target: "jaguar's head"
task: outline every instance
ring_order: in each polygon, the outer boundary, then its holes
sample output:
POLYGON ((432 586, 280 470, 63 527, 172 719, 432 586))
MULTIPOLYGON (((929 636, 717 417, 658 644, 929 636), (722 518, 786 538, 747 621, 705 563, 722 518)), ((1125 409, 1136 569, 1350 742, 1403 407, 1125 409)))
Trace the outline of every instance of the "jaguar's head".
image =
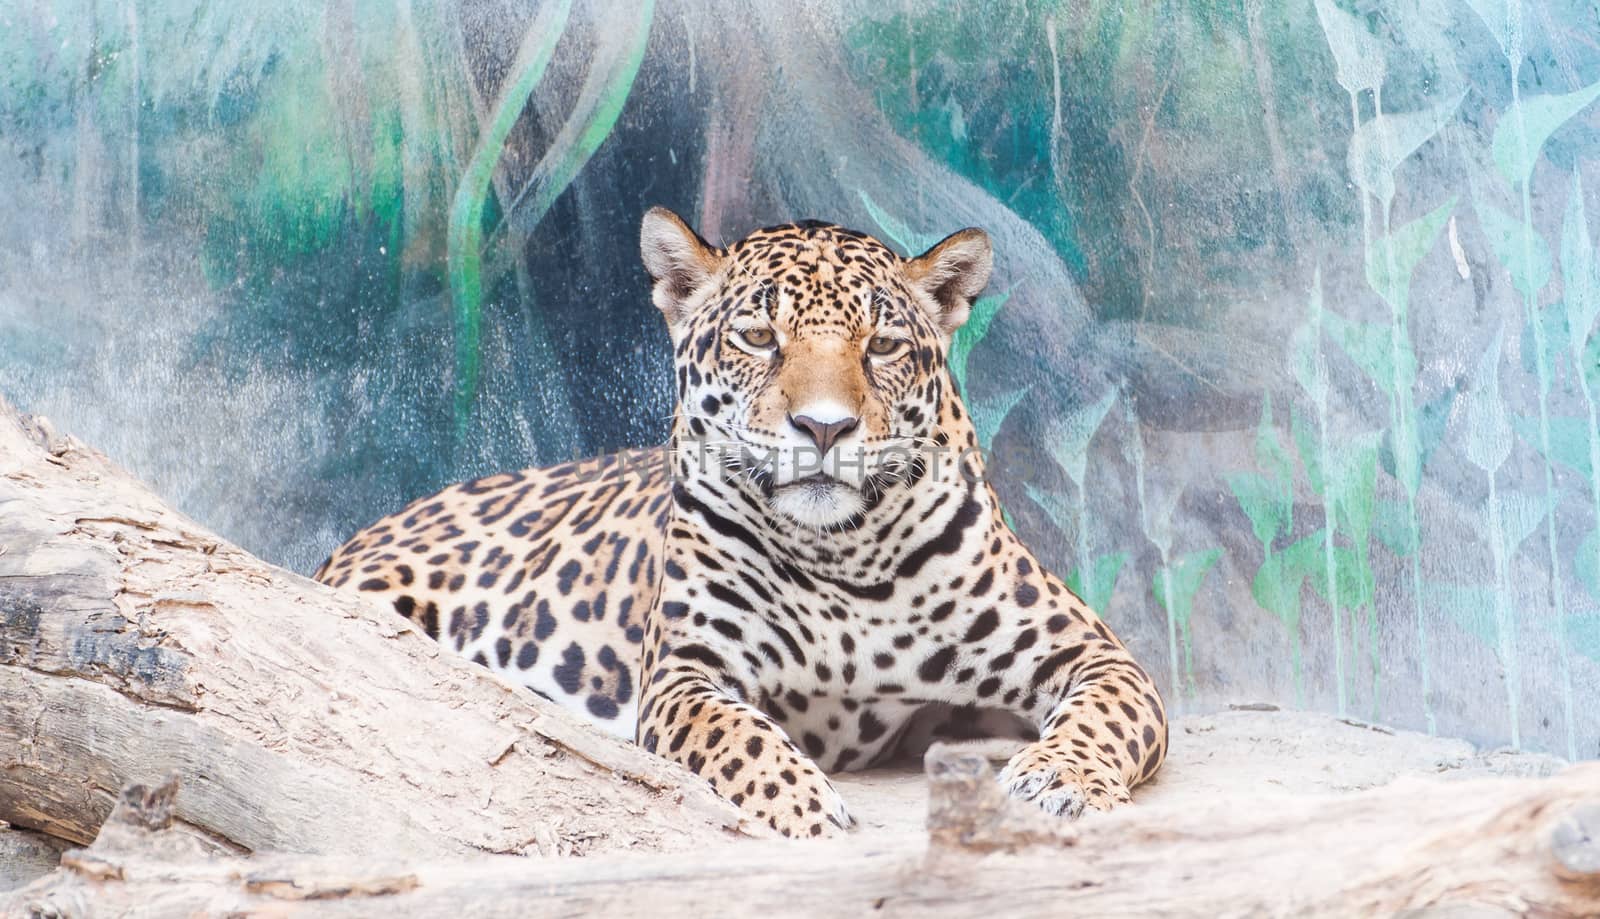
POLYGON ((967 319, 972 302, 989 280, 992 256, 988 236, 978 228, 958 231, 915 258, 903 258, 874 238, 831 224, 808 222, 763 229, 725 248, 712 247, 672 212, 656 207, 644 216, 641 243, 644 264, 654 282, 653 301, 666 317, 674 344, 679 405, 675 448, 697 453, 704 469, 713 466, 758 488, 774 510, 799 523, 821 529, 849 524, 936 446, 941 418, 949 411, 963 416, 945 361, 952 336, 967 319))

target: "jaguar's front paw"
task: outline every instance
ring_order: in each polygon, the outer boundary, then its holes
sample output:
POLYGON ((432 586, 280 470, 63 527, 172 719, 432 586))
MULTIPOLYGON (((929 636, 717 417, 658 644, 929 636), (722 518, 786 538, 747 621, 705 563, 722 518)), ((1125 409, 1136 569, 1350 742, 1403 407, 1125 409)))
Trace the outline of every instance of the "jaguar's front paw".
POLYGON ((854 824, 841 796, 819 771, 809 776, 786 769, 769 779, 758 779, 730 797, 736 805, 757 821, 789 838, 814 838, 841 835, 854 824))
POLYGON ((1040 741, 1026 747, 1013 756, 1000 775, 1000 782, 1013 799, 1031 802, 1051 815, 1077 818, 1086 809, 1106 811, 1131 800, 1127 786, 1116 770, 1102 763, 1074 755, 1071 751, 1053 750, 1040 741))

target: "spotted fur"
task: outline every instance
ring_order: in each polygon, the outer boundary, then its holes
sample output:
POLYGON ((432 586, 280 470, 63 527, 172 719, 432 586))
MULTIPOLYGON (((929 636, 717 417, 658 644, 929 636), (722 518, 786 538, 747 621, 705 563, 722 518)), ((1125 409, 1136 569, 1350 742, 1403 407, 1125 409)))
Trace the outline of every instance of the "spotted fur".
POLYGON ((637 451, 457 484, 367 528, 334 553, 317 578, 380 598, 455 650, 692 770, 756 819, 790 836, 823 836, 850 826, 849 813, 825 774, 877 763, 916 736, 1009 723, 1036 737, 1011 760, 1001 778, 1011 794, 1059 815, 1113 807, 1159 768, 1167 743, 1164 707, 1152 682, 1103 622, 1033 556, 1006 524, 983 473, 974 430, 947 371, 947 347, 989 277, 990 245, 980 230, 961 231, 915 259, 903 259, 874 238, 813 221, 762 230, 724 249, 708 245, 672 214, 656 209, 643 222, 643 255, 674 342, 679 400, 669 451, 637 451))

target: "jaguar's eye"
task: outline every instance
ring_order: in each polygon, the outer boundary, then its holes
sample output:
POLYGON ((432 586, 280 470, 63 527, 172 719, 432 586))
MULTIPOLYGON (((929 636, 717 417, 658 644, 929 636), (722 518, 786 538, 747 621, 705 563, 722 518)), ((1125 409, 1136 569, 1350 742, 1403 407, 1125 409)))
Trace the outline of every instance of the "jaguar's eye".
POLYGON ((764 350, 772 348, 775 343, 775 335, 770 328, 757 327, 741 330, 738 333, 745 345, 753 349, 764 350))
POLYGON ((869 341, 867 350, 872 356, 883 357, 892 355, 899 351, 904 343, 899 339, 882 336, 876 336, 869 341))

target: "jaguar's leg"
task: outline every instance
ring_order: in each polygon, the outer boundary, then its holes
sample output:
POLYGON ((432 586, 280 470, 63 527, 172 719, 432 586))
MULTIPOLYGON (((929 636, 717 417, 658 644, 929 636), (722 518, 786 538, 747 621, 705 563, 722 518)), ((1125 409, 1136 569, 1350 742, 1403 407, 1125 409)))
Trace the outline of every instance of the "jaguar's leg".
POLYGON ((733 802, 754 820, 791 837, 827 836, 847 829, 853 823, 840 796, 820 768, 795 745, 775 721, 724 687, 728 680, 715 674, 715 652, 696 646, 668 651, 646 677, 639 723, 639 741, 647 750, 674 760, 710 782, 719 794, 733 802))
POLYGON ((1000 779, 1013 797, 1034 802, 1049 813, 1076 816, 1085 809, 1106 810, 1129 800, 1129 790, 1155 773, 1166 755, 1167 729, 1164 707, 1151 679, 1093 613, 1081 607, 1043 624, 1055 639, 1022 675, 1039 718, 1040 738, 1012 756, 1000 779))

